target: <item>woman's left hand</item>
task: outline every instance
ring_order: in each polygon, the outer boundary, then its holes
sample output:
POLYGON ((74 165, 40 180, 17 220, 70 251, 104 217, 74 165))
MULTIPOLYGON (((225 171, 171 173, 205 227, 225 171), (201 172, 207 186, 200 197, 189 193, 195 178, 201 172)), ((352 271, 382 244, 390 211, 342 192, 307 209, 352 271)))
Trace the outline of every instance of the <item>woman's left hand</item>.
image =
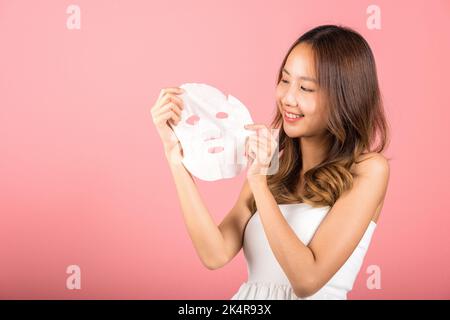
POLYGON ((257 134, 247 137, 245 145, 245 154, 249 163, 247 173, 247 178, 251 179, 258 178, 262 178, 266 179, 267 174, 273 174, 272 169, 273 164, 272 161, 275 154, 278 150, 278 130, 270 129, 265 124, 247 124, 244 129, 250 130, 254 130, 257 134))

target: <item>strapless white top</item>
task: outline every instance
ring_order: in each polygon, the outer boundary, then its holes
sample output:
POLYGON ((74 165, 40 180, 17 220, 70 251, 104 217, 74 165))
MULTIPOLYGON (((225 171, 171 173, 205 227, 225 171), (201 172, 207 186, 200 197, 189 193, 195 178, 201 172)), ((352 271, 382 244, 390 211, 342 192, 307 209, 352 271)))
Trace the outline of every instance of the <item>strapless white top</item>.
MULTIPOLYGON (((359 272, 377 224, 371 221, 358 245, 345 263, 329 281, 316 293, 306 298, 300 298, 296 296, 288 279, 275 257, 266 238, 262 223, 257 210, 249 221, 245 229, 244 236, 243 250, 247 262, 248 280, 242 284, 237 292, 233 295, 232 300, 251 300, 255 299, 266 300, 312 300, 347 299, 347 293, 352 290, 354 282, 359 272)), ((318 227, 331 208, 330 206, 320 207, 313 207, 305 202, 296 204, 279 204, 280 211, 301 241, 306 245, 311 241, 318 227)))

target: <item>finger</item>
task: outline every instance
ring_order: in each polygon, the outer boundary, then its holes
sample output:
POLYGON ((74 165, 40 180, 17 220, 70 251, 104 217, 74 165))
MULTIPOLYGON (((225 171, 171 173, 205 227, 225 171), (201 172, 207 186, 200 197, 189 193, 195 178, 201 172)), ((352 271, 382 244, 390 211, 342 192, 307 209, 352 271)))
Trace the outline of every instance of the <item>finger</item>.
POLYGON ((175 125, 176 125, 180 122, 181 118, 181 117, 172 110, 171 123, 175 125))
POLYGON ((265 128, 261 128, 256 131, 256 135, 263 140, 268 141, 266 140, 270 139, 270 135, 267 129, 265 128))
POLYGON ((266 128, 266 125, 262 124, 247 124, 243 126, 245 127, 243 128, 250 130, 256 130, 264 128, 266 128))
POLYGON ((248 145, 251 144, 257 143, 258 139, 258 136, 256 135, 251 135, 246 137, 246 142, 248 145))
POLYGON ((157 117, 168 112, 174 112, 177 116, 181 118, 181 111, 178 106, 174 103, 172 102, 170 102, 168 103, 155 112, 155 117, 157 117))
POLYGON ((246 125, 245 127, 251 130, 256 130, 256 135, 266 140, 266 146, 269 142, 270 144, 271 136, 269 129, 263 124, 254 124, 252 125, 246 125))
POLYGON ((173 125, 177 125, 179 123, 180 119, 178 115, 171 110, 159 116, 157 121, 159 122, 157 123, 164 123, 168 121, 173 125))
POLYGON ((249 138, 248 135, 245 139, 244 148, 244 154, 246 158, 248 154, 248 142, 249 138))
POLYGON ((180 106, 173 102, 170 103, 171 107, 171 111, 172 109, 181 119, 181 114, 182 110, 181 110, 180 106))
POLYGON ((154 118, 154 122, 156 126, 161 126, 166 124, 168 120, 172 117, 172 113, 171 112, 167 112, 167 113, 162 114, 157 117, 154 118))
POLYGON ((250 144, 257 146, 265 146, 267 145, 267 141, 265 137, 258 136, 254 135, 255 136, 249 136, 248 139, 250 144))
POLYGON ((167 104, 160 109, 159 112, 156 113, 156 117, 157 116, 168 111, 169 110, 174 111, 181 119, 181 111, 179 107, 175 103, 171 102, 167 104))
POLYGON ((179 120, 177 116, 173 111, 172 114, 169 120, 167 121, 169 121, 171 125, 176 126, 179 122, 179 120))
POLYGON ((265 142, 265 146, 266 144, 270 149, 270 147, 274 148, 277 144, 277 137, 275 137, 276 133, 276 132, 273 133, 271 129, 265 128, 257 131, 257 135, 262 138, 265 142))
POLYGON ((266 150, 268 154, 271 154, 271 142, 272 138, 268 132, 266 139, 265 137, 266 149, 266 150))
POLYGON ((155 123, 161 124, 163 123, 172 117, 174 113, 170 110, 167 111, 161 114, 156 117, 155 118, 155 123))
POLYGON ((158 114, 163 107, 169 102, 170 102, 170 98, 167 96, 161 98, 160 99, 159 97, 155 104, 151 110, 151 113, 154 115, 158 114))
POLYGON ((166 94, 170 93, 175 94, 180 94, 185 93, 185 90, 183 88, 177 87, 167 87, 169 88, 165 88, 161 89, 160 93, 159 94, 158 99, 165 95, 166 94))
POLYGON ((269 160, 273 156, 275 148, 273 144, 269 143, 264 139, 260 137, 250 137, 249 139, 248 148, 248 152, 253 158, 257 158, 258 162, 264 163, 269 160))
POLYGON ((252 135, 250 136, 246 136, 245 138, 244 147, 245 155, 247 155, 248 149, 250 138, 250 137, 254 136, 252 135))
POLYGON ((246 155, 248 159, 254 159, 255 157, 255 153, 254 148, 255 150, 254 146, 249 143, 247 146, 246 151, 246 155))
POLYGON ((248 136, 246 137, 245 148, 245 154, 247 157, 250 156, 250 150, 252 150, 252 146, 256 143, 255 140, 256 136, 248 136))
POLYGON ((154 112, 154 117, 157 117, 164 113, 168 112, 172 107, 170 103, 163 105, 161 108, 155 111, 154 112))
POLYGON ((183 99, 175 95, 171 94, 166 94, 162 100, 161 99, 161 104, 163 105, 167 103, 172 102, 176 104, 176 105, 180 107, 180 109, 184 109, 184 104, 183 99))
POLYGON ((158 109, 167 104, 168 103, 172 102, 179 106, 181 110, 182 109, 184 108, 184 104, 182 99, 178 97, 171 94, 169 94, 165 96, 158 102, 158 107, 155 108, 158 109))
POLYGON ((181 120, 181 114, 177 114, 176 111, 172 110, 173 114, 174 112, 173 120, 176 126, 181 120))
POLYGON ((275 141, 272 136, 268 135, 270 136, 264 137, 260 137, 259 142, 259 146, 261 149, 259 150, 263 150, 267 153, 265 154, 271 157, 274 154, 276 149, 278 145, 275 141))
POLYGON ((171 101, 172 101, 176 103, 181 107, 182 110, 184 107, 184 103, 183 99, 176 95, 171 94, 170 97, 171 97, 171 101))
POLYGON ((247 149, 248 141, 248 137, 249 136, 245 137, 244 146, 244 156, 247 156, 247 149))
POLYGON ((249 138, 248 136, 247 153, 253 157, 259 152, 262 150, 266 150, 260 148, 264 148, 257 136, 250 136, 249 138))

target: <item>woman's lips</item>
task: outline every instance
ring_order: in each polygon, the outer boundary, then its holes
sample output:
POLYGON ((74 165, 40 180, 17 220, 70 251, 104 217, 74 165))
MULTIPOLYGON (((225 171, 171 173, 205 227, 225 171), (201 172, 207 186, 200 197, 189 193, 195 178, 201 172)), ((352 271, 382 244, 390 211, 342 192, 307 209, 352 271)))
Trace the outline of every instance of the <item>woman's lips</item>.
POLYGON ((283 117, 285 120, 285 121, 293 123, 294 122, 296 122, 302 119, 303 119, 304 116, 293 118, 291 118, 286 115, 286 111, 283 111, 283 117))

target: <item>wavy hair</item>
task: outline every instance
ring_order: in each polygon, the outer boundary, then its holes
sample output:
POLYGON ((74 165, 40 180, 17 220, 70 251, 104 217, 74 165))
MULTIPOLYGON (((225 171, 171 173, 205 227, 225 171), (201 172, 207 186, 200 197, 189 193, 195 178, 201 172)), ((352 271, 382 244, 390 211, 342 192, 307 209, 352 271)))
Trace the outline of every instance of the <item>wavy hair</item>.
MULTIPOLYGON (((324 94, 324 101, 327 105, 328 119, 326 134, 329 141, 329 148, 325 158, 321 163, 305 172, 303 177, 300 176, 302 165, 302 157, 298 138, 289 138, 283 129, 279 129, 279 168, 276 173, 267 177, 269 188, 278 204, 310 202, 315 206, 332 206, 343 193, 352 187, 355 174, 350 170, 353 164, 357 162, 358 157, 365 152, 382 152, 388 144, 388 125, 385 115, 378 82, 374 56, 366 40, 355 31, 347 27, 332 25, 323 25, 308 31, 293 43, 284 58, 278 73, 277 85, 282 77, 282 70, 291 51, 302 42, 311 46, 314 56, 315 68, 319 86, 324 94), (302 195, 298 191, 299 181, 304 185, 302 195)), ((271 128, 282 128, 283 118, 277 106, 275 116, 271 123, 271 128)), ((257 209, 253 195, 249 205, 253 214, 257 209)))

